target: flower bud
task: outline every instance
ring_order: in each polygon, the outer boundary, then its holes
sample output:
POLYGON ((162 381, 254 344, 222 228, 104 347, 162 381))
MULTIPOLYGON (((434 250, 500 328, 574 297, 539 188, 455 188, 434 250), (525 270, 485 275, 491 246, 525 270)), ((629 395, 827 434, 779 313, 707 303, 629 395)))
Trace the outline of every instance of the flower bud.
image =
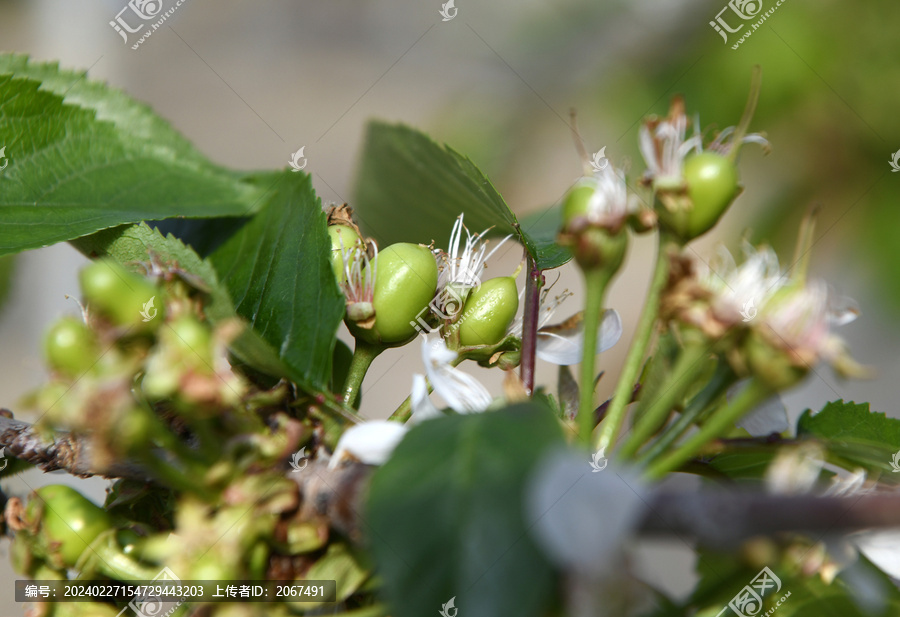
POLYGON ((518 309, 518 292, 515 281, 512 277, 498 277, 485 282, 471 293, 465 303, 459 327, 460 345, 465 346, 494 345, 502 340, 518 309))

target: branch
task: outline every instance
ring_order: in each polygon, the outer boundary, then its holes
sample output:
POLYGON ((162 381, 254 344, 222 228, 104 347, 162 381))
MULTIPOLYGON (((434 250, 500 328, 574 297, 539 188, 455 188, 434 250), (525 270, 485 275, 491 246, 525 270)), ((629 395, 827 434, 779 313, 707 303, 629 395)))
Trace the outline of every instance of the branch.
POLYGON ((136 464, 127 461, 111 463, 101 471, 94 465, 90 444, 77 438, 64 431, 57 431, 53 439, 46 439, 37 432, 31 424, 13 419, 5 415, 0 415, 0 447, 5 447, 5 454, 30 463, 47 472, 62 469, 73 475, 80 477, 88 477, 98 475, 109 478, 126 478, 150 482, 149 476, 136 464))
MULTIPOLYGON (((786 496, 746 491, 722 490, 675 493, 658 491, 648 499, 648 506, 637 528, 638 535, 687 537, 711 544, 732 544, 755 535, 768 535, 789 531, 819 534, 841 534, 872 528, 900 527, 900 493, 852 495, 848 497, 786 496)), ((286 474, 297 483, 301 498, 300 517, 305 520, 324 519, 335 529, 357 541, 366 535, 363 508, 365 493, 373 467, 359 463, 349 463, 330 470, 326 461, 312 460, 302 472, 286 474)), ((92 465, 90 446, 60 431, 53 440, 43 440, 30 424, 0 415, 0 447, 6 447, 8 454, 36 465, 45 471, 63 470, 80 477, 99 475, 112 478, 126 478, 150 482, 150 476, 136 463, 121 460, 100 471, 92 465)))
POLYGON ((657 493, 652 499, 639 527, 641 535, 649 536, 672 535, 694 538, 702 542, 713 544, 732 544, 756 535, 769 535, 786 531, 838 535, 871 528, 900 527, 900 493, 851 495, 847 497, 823 497, 811 495, 791 496, 732 490, 679 493, 657 493))

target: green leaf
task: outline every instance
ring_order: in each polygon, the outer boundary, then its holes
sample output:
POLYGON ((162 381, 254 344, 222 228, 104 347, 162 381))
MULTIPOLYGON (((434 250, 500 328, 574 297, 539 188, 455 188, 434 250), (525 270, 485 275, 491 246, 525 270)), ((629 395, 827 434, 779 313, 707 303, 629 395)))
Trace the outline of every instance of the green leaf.
POLYGON ((431 420, 412 428, 385 465, 374 472, 367 509, 372 549, 378 571, 385 582, 385 594, 396 617, 416 617, 440 611, 440 607, 455 597, 455 605, 465 617, 504 616, 528 617, 546 614, 554 583, 553 570, 529 537, 523 511, 524 485, 535 463, 548 448, 563 441, 560 428, 550 411, 536 404, 521 404, 499 411, 431 420))
MULTIPOLYGON (((137 262, 149 262, 151 253, 164 263, 177 263, 179 269, 201 279, 208 291, 204 312, 211 323, 215 324, 238 317, 227 288, 221 282, 212 264, 200 258, 192 249, 170 234, 164 237, 158 230, 142 225, 122 226, 96 233, 73 241, 73 245, 84 254, 90 257, 111 257, 126 265, 137 262)), ((252 329, 247 328, 230 344, 230 349, 238 359, 257 370, 276 377, 285 377, 296 380, 306 378, 303 374, 295 373, 280 360, 275 349, 263 340, 252 329)))
POLYGON ((338 328, 343 317, 345 300, 337 285, 330 262, 331 242, 327 231, 326 218, 308 175, 286 171, 259 175, 249 181, 271 189, 263 210, 210 254, 210 259, 229 291, 238 314, 247 319, 256 332, 276 350, 281 360, 289 367, 300 382, 319 390, 327 388, 331 376, 332 356, 338 328))
POLYGON ((837 400, 829 403, 815 415, 808 409, 799 417, 797 432, 799 437, 815 437, 823 442, 834 462, 850 469, 862 467, 871 472, 883 474, 882 480, 896 482, 900 480, 893 472, 891 464, 895 452, 900 451, 900 420, 886 417, 884 413, 870 411, 868 403, 859 404, 837 400))
POLYGON ((0 175, 0 255, 68 240, 125 223, 178 216, 189 217, 236 216, 250 214, 264 191, 241 181, 237 175, 212 164, 162 120, 120 92, 86 80, 84 74, 62 71, 55 65, 30 62, 25 56, 0 55, 0 141, 10 162, 0 175))
POLYGON ((900 420, 886 417, 885 413, 870 411, 868 402, 859 404, 837 400, 829 403, 819 412, 814 415, 808 408, 798 420, 798 435, 811 435, 833 439, 844 439, 863 440, 883 444, 895 449, 900 449, 900 420))
POLYGON ((445 248, 454 221, 462 212, 467 227, 477 233, 492 226, 491 236, 515 234, 541 269, 556 268, 571 259, 571 254, 555 244, 553 239, 558 228, 558 209, 532 214, 519 228, 517 219, 489 180, 471 160, 448 147, 436 143, 424 134, 406 126, 373 122, 369 125, 355 188, 355 210, 362 228, 384 245, 402 241, 428 244, 432 241, 445 248))

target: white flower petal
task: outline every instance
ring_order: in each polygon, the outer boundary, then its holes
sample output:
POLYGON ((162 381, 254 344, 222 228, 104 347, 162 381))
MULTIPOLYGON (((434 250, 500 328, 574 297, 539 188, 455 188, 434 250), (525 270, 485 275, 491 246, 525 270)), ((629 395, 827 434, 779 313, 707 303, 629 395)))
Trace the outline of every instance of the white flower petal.
POLYGON ((408 429, 405 425, 398 422, 383 420, 375 420, 361 423, 348 428, 341 436, 329 463, 329 470, 337 467, 342 461, 355 459, 363 463, 371 465, 379 465, 384 463, 405 435, 408 429))
MULTIPOLYGON (((766 400, 735 423, 735 425, 745 430, 754 437, 764 437, 774 433, 782 433, 790 427, 787 411, 780 397, 776 394, 766 400)), ((733 385, 727 392, 727 397, 730 401, 746 385, 746 380, 733 385)))
MULTIPOLYGON (((579 363, 582 359, 583 341, 583 322, 579 322, 578 326, 566 331, 538 332, 536 350, 536 355, 543 360, 562 366, 566 366, 579 363)), ((618 341, 622 333, 622 325, 620 315, 614 310, 606 310, 597 332, 597 343, 598 353, 608 350, 618 341)))
POLYGON ((430 399, 426 379, 422 374, 414 374, 411 396, 411 402, 412 414, 407 424, 416 424, 425 420, 442 417, 443 413, 434 406, 430 399))
POLYGON ((891 529, 883 531, 862 533, 853 537, 853 541, 862 553, 880 569, 895 579, 900 579, 900 529, 891 529))
POLYGON ((427 376, 435 392, 444 399, 448 406, 458 413, 467 413, 484 411, 492 402, 492 398, 486 388, 472 376, 448 364, 457 358, 457 354, 447 348, 444 340, 440 338, 430 341, 423 335, 422 350, 422 356, 427 376))

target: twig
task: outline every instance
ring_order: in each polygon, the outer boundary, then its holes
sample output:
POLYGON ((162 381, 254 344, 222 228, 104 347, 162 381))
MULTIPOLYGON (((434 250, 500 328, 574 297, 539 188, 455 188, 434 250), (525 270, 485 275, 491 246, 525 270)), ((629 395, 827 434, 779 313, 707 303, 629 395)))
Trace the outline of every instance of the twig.
POLYGON ((536 336, 540 309, 540 297, 543 280, 542 271, 537 268, 530 254, 527 258, 527 271, 525 293, 525 303, 523 311, 523 331, 520 366, 521 370, 521 378, 526 390, 529 395, 533 392, 535 377, 536 336))
POLYGON ((869 528, 900 527, 900 494, 872 494, 843 497, 787 496, 744 491, 657 493, 653 498, 640 526, 640 534, 648 536, 671 535, 691 537, 710 544, 732 544, 755 535, 767 535, 788 531, 838 535, 869 528))
POLYGON ((114 462, 99 470, 93 460, 90 444, 71 435, 67 432, 58 431, 53 439, 46 439, 37 433, 31 424, 0 415, 0 447, 6 447, 5 454, 33 464, 46 472, 62 469, 73 475, 80 477, 87 477, 98 475, 110 478, 126 478, 144 481, 150 481, 148 474, 138 465, 128 461, 114 462))

